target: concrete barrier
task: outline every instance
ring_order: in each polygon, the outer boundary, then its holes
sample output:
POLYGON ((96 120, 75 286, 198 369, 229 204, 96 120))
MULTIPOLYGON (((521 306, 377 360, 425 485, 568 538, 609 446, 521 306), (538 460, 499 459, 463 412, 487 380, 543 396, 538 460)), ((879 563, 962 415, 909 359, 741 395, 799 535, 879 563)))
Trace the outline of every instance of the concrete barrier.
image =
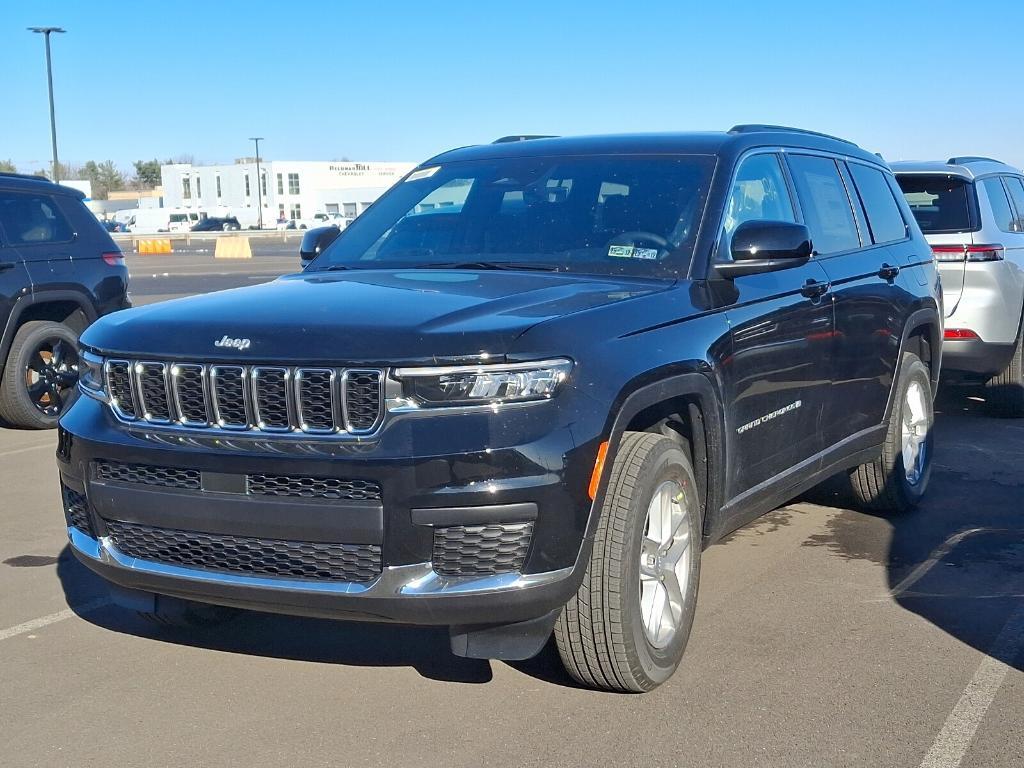
POLYGON ((170 239, 166 238, 158 238, 156 239, 143 239, 138 241, 136 247, 137 253, 144 255, 169 254, 173 252, 173 248, 170 239))
POLYGON ((216 242, 216 246, 214 256, 217 259, 252 259, 252 252, 248 236, 237 236, 218 238, 216 242))

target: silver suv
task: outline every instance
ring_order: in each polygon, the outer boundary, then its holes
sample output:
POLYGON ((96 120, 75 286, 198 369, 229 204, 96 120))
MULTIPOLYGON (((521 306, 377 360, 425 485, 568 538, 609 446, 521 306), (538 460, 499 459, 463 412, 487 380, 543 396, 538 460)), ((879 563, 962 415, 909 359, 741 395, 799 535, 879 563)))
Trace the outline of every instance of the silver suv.
POLYGON ((942 361, 943 377, 949 380, 987 384, 986 399, 994 415, 1024 417, 1024 367, 1022 363, 1022 310, 1024 306, 1024 173, 1008 165, 985 157, 954 157, 945 162, 892 162, 893 170, 914 215, 933 250, 941 276, 946 317, 942 361))

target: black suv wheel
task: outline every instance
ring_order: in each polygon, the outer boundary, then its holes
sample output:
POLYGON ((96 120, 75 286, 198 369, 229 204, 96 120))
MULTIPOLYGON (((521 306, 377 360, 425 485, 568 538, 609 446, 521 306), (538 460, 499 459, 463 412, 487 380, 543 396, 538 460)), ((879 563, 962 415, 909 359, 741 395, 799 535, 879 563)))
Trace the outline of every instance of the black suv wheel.
POLYGON ((32 429, 45 429, 54 427, 62 413, 74 400, 77 394, 78 369, 77 336, 69 327, 61 323, 49 321, 28 321, 18 329, 9 352, 0 384, 0 417, 12 425, 32 429))

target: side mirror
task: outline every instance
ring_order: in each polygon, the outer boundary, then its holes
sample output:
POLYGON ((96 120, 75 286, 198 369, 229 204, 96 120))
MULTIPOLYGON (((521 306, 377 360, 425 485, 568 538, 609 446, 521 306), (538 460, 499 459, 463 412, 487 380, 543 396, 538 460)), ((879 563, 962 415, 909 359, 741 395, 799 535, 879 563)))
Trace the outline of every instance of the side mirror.
POLYGON ((813 252, 813 247, 807 226, 790 222, 761 220, 744 222, 737 227, 731 238, 731 251, 732 261, 714 263, 713 268, 721 278, 730 279, 746 275, 778 271, 804 265, 808 262, 813 252))
POLYGON ((309 228, 303 236, 300 246, 300 261, 303 269, 325 249, 340 235, 340 230, 332 226, 309 228))

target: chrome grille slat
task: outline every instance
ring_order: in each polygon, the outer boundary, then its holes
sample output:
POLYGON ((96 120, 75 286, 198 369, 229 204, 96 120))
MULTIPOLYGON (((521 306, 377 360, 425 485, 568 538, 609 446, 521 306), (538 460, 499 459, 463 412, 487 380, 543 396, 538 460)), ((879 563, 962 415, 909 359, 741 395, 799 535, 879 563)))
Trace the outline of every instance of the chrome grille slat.
POLYGON ((200 429, 363 437, 373 434, 380 426, 383 416, 385 372, 381 369, 257 365, 112 359, 105 362, 105 376, 112 410, 119 419, 130 422, 143 420, 148 423, 200 429))

